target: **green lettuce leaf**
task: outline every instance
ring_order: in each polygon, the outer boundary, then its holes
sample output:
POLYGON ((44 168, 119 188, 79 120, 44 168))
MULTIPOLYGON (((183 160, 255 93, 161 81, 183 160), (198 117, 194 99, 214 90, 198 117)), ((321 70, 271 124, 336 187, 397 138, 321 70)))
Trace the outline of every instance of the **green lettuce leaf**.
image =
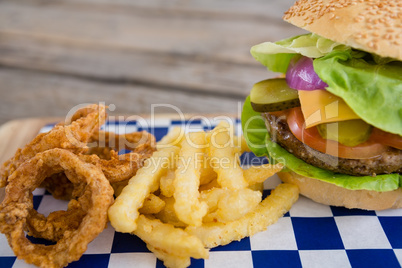
POLYGON ((350 48, 346 46, 314 34, 306 34, 285 39, 274 43, 270 42, 266 42, 256 45, 251 48, 250 52, 254 58, 265 66, 271 71, 285 73, 292 57, 298 54, 312 58, 316 58, 321 57, 334 50, 335 48, 339 50, 344 50, 350 48))
POLYGON ((387 132, 402 135, 402 62, 398 61, 381 61, 378 57, 373 57, 367 52, 348 50, 335 50, 322 57, 315 59, 313 63, 314 69, 320 78, 330 86, 326 89, 330 92, 342 98, 355 113, 365 121, 387 132))
POLYGON ((391 191, 400 187, 402 182, 402 176, 398 174, 393 174, 377 175, 376 177, 366 176, 359 177, 336 173, 326 170, 318 168, 308 164, 294 156, 277 144, 270 140, 270 136, 266 128, 264 120, 260 114, 252 109, 250 101, 248 96, 244 104, 241 118, 242 122, 243 134, 250 149, 258 156, 266 156, 284 164, 287 168, 300 175, 321 180, 345 188, 353 190, 372 190, 381 192, 384 191, 391 191))
POLYGON ((254 111, 251 107, 250 96, 247 96, 243 108, 241 118, 241 122, 243 131, 243 135, 249 147, 253 152, 257 156, 268 156, 268 155, 265 143, 266 136, 268 132, 266 128, 265 122, 263 118, 261 117, 260 113, 254 111))
POLYGON ((292 57, 296 55, 303 55, 314 59, 314 69, 320 78, 329 85, 328 91, 342 98, 355 113, 365 121, 387 132, 402 135, 402 62, 361 51, 355 50, 350 47, 337 43, 314 34, 306 34, 282 40, 275 43, 266 42, 252 47, 251 53, 255 59, 272 71, 285 73, 292 57))

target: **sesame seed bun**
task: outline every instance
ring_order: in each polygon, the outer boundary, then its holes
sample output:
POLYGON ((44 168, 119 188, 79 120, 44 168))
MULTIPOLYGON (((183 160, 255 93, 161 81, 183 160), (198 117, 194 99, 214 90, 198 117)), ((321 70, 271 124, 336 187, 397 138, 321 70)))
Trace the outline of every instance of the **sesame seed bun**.
POLYGON ((299 0, 286 12, 283 18, 286 21, 304 29, 329 39, 333 41, 348 45, 354 48, 377 54, 383 57, 389 57, 402 60, 402 1, 398 0, 371 0, 367 1, 359 0, 299 0))
POLYGON ((380 210, 402 208, 402 188, 398 188, 397 190, 384 192, 380 192, 365 190, 351 190, 318 180, 302 176, 290 171, 291 172, 282 172, 276 173, 283 182, 291 183, 298 186, 301 194, 319 203, 334 206, 340 206, 348 208, 356 208, 368 210, 380 210))

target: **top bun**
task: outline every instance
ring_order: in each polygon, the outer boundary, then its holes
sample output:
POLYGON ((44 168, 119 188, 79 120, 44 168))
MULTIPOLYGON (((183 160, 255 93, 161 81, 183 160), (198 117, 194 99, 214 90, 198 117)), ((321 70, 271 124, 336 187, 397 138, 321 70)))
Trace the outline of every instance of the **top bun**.
POLYGON ((336 42, 348 45, 354 48, 377 54, 383 57, 389 57, 402 60, 402 1, 398 0, 299 0, 286 12, 283 18, 287 22, 336 42))

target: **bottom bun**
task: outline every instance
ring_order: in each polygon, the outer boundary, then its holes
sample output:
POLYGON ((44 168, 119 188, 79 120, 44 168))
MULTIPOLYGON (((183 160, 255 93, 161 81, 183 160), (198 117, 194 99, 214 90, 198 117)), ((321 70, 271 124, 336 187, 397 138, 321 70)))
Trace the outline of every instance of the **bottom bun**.
POLYGON ((398 188, 397 190, 384 192, 380 192, 365 190, 351 190, 340 187, 333 184, 302 176, 291 171, 289 172, 282 172, 276 173, 283 182, 295 184, 299 187, 301 194, 319 203, 334 206, 340 206, 348 208, 356 208, 368 210, 375 210, 394 209, 402 207, 402 189, 398 188))

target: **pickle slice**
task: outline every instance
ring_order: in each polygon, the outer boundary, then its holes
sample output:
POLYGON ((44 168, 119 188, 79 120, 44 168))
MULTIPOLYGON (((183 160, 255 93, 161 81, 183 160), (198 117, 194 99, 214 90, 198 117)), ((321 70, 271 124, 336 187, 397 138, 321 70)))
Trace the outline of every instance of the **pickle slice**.
POLYGON ((264 80, 255 84, 252 89, 250 95, 250 101, 253 109, 258 112, 270 112, 279 111, 291 108, 300 106, 300 103, 297 90, 290 88, 287 84, 285 78, 278 78, 274 79, 270 79, 264 80))
POLYGON ((355 119, 353 120, 349 120, 337 122, 320 124, 317 127, 319 133, 323 138, 336 141, 344 145, 349 146, 355 146, 360 144, 366 141, 370 136, 372 128, 369 124, 360 119, 355 119))

